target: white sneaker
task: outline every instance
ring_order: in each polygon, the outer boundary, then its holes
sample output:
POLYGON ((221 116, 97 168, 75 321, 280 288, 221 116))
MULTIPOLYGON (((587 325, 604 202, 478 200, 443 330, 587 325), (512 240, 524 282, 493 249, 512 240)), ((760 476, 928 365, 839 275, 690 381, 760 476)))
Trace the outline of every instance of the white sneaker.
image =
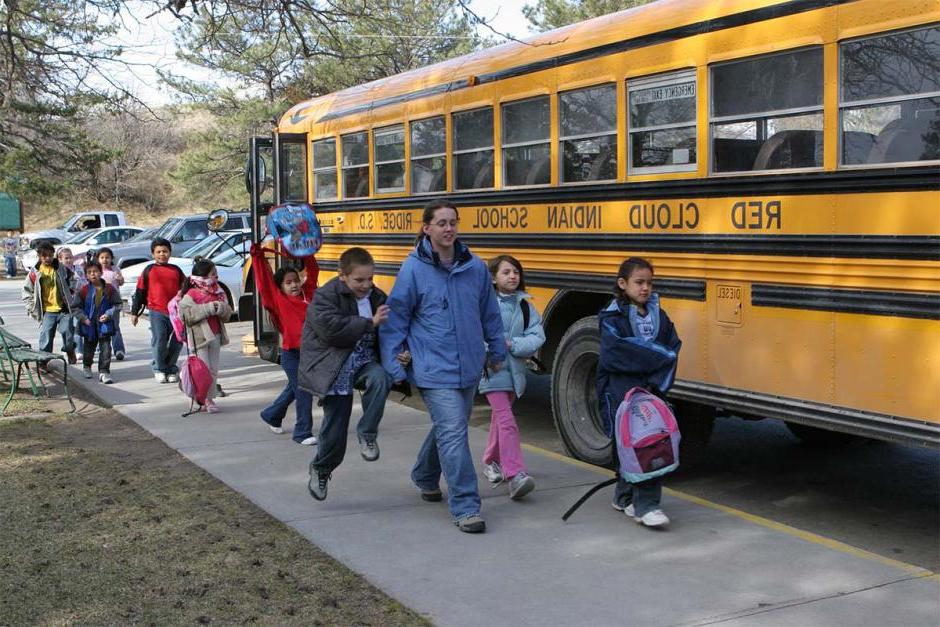
POLYGON ((167 381, 167 376, 165 373, 159 372, 155 372, 154 375, 154 379, 159 383, 166 383, 167 381))
POLYGON ((99 375, 99 379, 102 384, 109 384, 113 383, 113 379, 111 377, 109 373, 100 373, 99 375))
POLYGON ((178 375, 174 374, 167 374, 166 377, 166 382, 169 383, 175 383, 179 381, 179 379, 178 375))
POLYGON ((268 425, 268 427, 273 433, 278 434, 283 434, 284 432, 283 428, 281 427, 277 427, 272 425, 268 425))
POLYGON ((206 401, 206 409, 208 413, 219 413, 222 409, 212 400, 210 399, 206 401))
POLYGON ((311 446, 317 444, 317 440, 316 436, 312 436, 305 439, 300 442, 299 443, 306 446, 311 446))
POLYGON ((622 510, 627 517, 634 518, 635 510, 634 511, 634 506, 632 503, 623 508, 622 510))
POLYGON ((641 517, 634 517, 635 521, 647 527, 658 527, 668 525, 670 521, 668 517, 659 508, 646 513, 646 514, 641 517))
POLYGON ((93 373, 91 368, 89 367, 83 367, 83 375, 85 379, 92 379, 93 377, 93 373))
POLYGON ((504 479, 499 462, 493 462, 488 464, 484 464, 482 472, 485 478, 492 484, 500 484, 504 479))

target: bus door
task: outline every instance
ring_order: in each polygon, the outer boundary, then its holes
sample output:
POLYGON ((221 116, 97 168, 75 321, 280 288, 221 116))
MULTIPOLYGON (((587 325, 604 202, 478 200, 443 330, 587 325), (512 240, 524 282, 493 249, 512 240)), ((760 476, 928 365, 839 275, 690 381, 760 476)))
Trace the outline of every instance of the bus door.
MULTIPOLYGON (((252 223, 252 241, 259 242, 266 233, 265 219, 272 207, 289 201, 306 202, 306 137, 302 134, 277 134, 272 137, 255 137, 250 140, 249 162, 246 174, 246 183, 250 195, 252 223)), ((279 334, 261 305, 260 299, 254 297, 254 339, 260 355, 263 359, 274 362, 278 361, 279 334)), ((274 258, 275 270, 289 261, 279 256, 274 258)))
MULTIPOLYGON (((251 137, 248 162, 246 167, 245 182, 250 198, 251 226, 251 238, 253 242, 258 242, 263 238, 265 230, 265 219, 270 209, 275 203, 275 188, 273 176, 275 169, 273 138, 269 137, 251 137)), ((261 308, 261 301, 252 294, 251 303, 254 341, 261 357, 269 361, 277 361, 278 334, 266 312, 261 308)), ((250 285, 246 285, 246 290, 255 291, 253 277, 250 285)), ((246 311, 245 306, 240 303, 239 310, 246 311)))

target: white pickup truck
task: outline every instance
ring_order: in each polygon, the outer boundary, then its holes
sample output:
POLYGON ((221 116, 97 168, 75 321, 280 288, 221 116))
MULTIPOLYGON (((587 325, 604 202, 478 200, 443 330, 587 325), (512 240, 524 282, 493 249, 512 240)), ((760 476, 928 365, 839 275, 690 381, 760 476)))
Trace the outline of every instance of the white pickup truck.
POLYGON ((61 244, 69 237, 81 232, 113 226, 124 226, 126 222, 123 212, 117 211, 84 211, 75 214, 58 227, 41 231, 25 233, 21 235, 21 246, 25 248, 34 248, 37 243, 42 240, 48 241, 54 244, 61 244))

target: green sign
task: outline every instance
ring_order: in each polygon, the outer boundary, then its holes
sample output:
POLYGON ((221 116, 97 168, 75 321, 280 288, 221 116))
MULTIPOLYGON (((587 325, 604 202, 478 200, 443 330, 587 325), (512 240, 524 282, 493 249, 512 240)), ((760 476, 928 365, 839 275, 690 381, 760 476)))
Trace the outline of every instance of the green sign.
POLYGON ((23 225, 21 203, 19 199, 7 193, 0 192, 0 231, 5 231, 11 229, 22 231, 23 225))

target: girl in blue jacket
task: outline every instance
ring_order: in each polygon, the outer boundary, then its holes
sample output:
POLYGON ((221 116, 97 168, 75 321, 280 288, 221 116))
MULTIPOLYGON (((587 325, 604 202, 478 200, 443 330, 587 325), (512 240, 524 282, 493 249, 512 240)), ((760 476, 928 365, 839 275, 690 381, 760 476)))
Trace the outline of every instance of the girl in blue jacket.
MULTIPOLYGON (((616 298, 599 314, 600 344, 597 374, 597 387, 601 416, 610 436, 614 434, 613 426, 617 410, 627 391, 634 387, 640 387, 663 397, 673 383, 680 343, 673 324, 664 310, 660 307, 658 295, 653 292, 653 267, 647 260, 633 256, 621 264, 616 281, 616 298)), ((612 505, 642 525, 656 527, 667 525, 670 521, 660 508, 662 489, 662 477, 631 484, 619 476, 612 505)))
POLYGON ((424 208, 422 229, 414 250, 403 263, 387 301, 390 309, 388 320, 379 331, 381 363, 396 384, 408 380, 419 389, 430 414, 432 427, 418 454, 411 476, 424 501, 438 501, 442 499, 439 483, 442 471, 448 487, 448 505, 455 524, 463 532, 478 533, 485 531, 485 523, 480 514, 480 497, 468 439, 468 423, 477 386, 485 366, 492 375, 501 368, 507 356, 499 307, 486 265, 457 239, 458 213, 452 202, 442 200, 433 202, 424 208), (412 360, 408 373, 396 357, 406 346, 410 349, 412 360))
POLYGON ((508 352, 507 367, 493 374, 485 372, 479 386, 479 392, 485 395, 492 409, 488 442, 483 458, 483 474, 492 484, 498 484, 505 480, 509 481, 509 495, 514 501, 534 490, 535 482, 527 472, 522 453, 519 432, 512 410, 512 402, 523 395, 526 383, 526 359, 532 356, 545 341, 541 318, 529 301, 531 297, 525 292, 524 271, 519 261, 510 255, 500 255, 490 261, 489 267, 500 308, 505 345, 508 352))

